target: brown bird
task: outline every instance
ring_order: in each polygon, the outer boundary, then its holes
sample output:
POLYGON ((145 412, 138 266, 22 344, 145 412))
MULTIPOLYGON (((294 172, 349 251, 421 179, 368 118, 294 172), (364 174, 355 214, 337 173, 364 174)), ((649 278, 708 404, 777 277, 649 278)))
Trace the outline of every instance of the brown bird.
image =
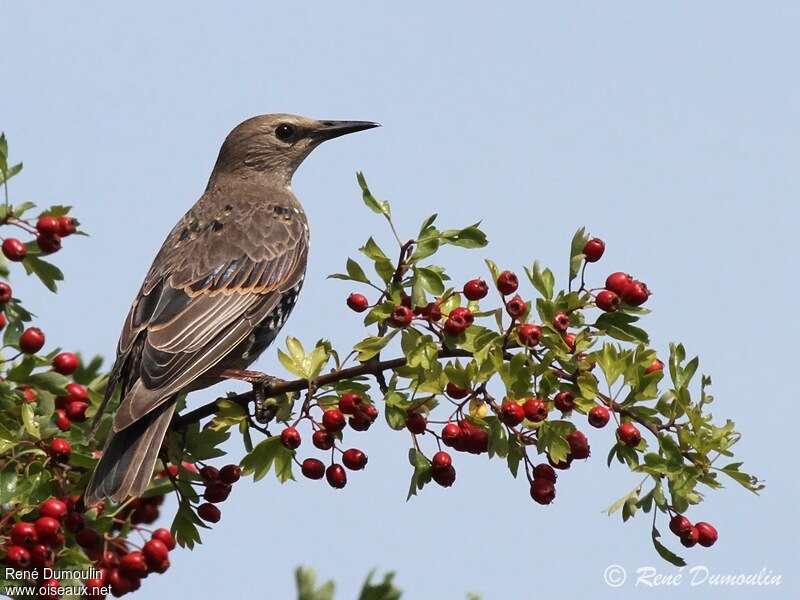
POLYGON ((135 299, 124 324, 100 415, 117 386, 122 394, 103 453, 85 493, 87 504, 106 498, 117 501, 142 494, 149 483, 179 395, 218 383, 226 370, 247 368, 273 341, 295 304, 304 279, 309 247, 309 230, 306 214, 290 188, 294 171, 316 146, 331 138, 379 126, 369 121, 322 121, 286 114, 256 116, 235 127, 224 141, 204 194, 171 231, 159 251, 135 299))

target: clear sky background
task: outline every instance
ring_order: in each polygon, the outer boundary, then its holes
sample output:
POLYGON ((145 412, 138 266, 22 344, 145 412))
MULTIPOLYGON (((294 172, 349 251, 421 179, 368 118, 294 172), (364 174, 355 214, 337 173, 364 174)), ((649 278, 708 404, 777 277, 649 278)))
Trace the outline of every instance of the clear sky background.
MULTIPOLYGON (((56 259, 68 278, 57 298, 17 276, 14 289, 41 317, 49 342, 110 357, 129 304, 165 234, 202 192, 222 139, 235 124, 256 113, 279 112, 380 121, 383 128, 327 143, 309 158, 295 177, 295 191, 307 207, 312 227, 312 251, 306 287, 285 332, 310 343, 325 335, 343 349, 360 335, 358 320, 342 304, 351 286, 328 279, 371 233, 390 243, 382 221, 362 207, 353 173, 364 169, 376 194, 392 201, 401 230, 413 235, 420 219, 437 210, 443 224, 464 225, 482 218, 492 244, 486 250, 443 254, 456 281, 485 272, 484 256, 517 270, 537 257, 563 274, 571 233, 584 224, 609 243, 605 259, 591 274, 598 284, 608 272, 624 269, 644 278, 655 291, 646 323, 660 349, 679 339, 702 358, 702 370, 713 375, 716 416, 733 418, 744 436, 736 451, 769 486, 759 498, 732 483, 688 515, 717 524, 721 536, 716 548, 683 551, 691 565, 706 565, 713 573, 753 573, 764 567, 784 576, 783 587, 770 589, 613 589, 603 584, 603 569, 614 562, 630 571, 650 564, 673 574, 650 547, 648 517, 622 524, 600 512, 640 479, 618 465, 604 466, 612 432, 592 432, 594 456, 560 477, 557 502, 547 508, 532 504, 524 481, 513 481, 502 463, 458 455, 458 483, 448 491, 432 486, 407 504, 407 436, 380 425, 354 438, 371 456, 367 471, 353 475, 344 492, 305 480, 280 487, 273 479, 239 484, 222 508, 223 518, 194 552, 175 551, 169 574, 146 579, 136 598, 293 598, 292 569, 304 563, 337 580, 342 600, 352 598, 369 568, 395 569, 409 599, 458 599, 473 590, 488 600, 552 597, 641 598, 787 598, 797 596, 798 549, 796 449, 797 239, 800 140, 799 7, 796 2, 613 3, 401 3, 340 2, 288 7, 288 3, 139 2, 121 6, 98 2, 4 3, 0 11, 0 125, 25 168, 10 189, 15 199, 72 204, 91 238, 70 238, 56 259)), ((272 349, 257 364, 266 371, 281 372, 272 349)), ((213 399, 222 389, 197 394, 191 402, 213 399)))

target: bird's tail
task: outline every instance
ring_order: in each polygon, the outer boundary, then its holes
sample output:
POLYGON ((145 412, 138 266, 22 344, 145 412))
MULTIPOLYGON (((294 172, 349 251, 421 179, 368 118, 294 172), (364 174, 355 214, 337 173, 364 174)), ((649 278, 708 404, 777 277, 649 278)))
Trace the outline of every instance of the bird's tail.
POLYGON ((87 506, 107 498, 120 503, 131 496, 140 496, 149 484, 159 452, 175 409, 175 400, 168 400, 121 431, 111 433, 85 493, 85 501, 87 506))

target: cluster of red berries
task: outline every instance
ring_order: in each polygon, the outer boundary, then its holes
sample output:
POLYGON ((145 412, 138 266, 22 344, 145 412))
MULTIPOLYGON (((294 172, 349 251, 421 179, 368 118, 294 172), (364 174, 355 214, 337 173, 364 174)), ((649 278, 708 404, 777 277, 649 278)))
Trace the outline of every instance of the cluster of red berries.
MULTIPOLYGON (((76 232, 76 221, 67 215, 60 217, 45 215, 39 218, 35 226, 36 244, 43 254, 51 254, 61 249, 62 239, 76 232)), ((8 260, 16 262, 24 260, 28 252, 28 246, 17 238, 5 238, 2 243, 2 252, 8 260)))
MULTIPOLYGON (((378 410, 373 404, 366 402, 357 394, 348 392, 341 395, 337 406, 328 408, 323 411, 321 422, 311 420, 313 429, 312 438, 312 445, 323 451, 331 451, 331 463, 327 466, 317 458, 307 458, 300 462, 295 459, 300 466, 302 474, 309 479, 318 480, 325 478, 330 486, 336 489, 345 487, 347 480, 346 468, 352 471, 364 470, 369 459, 362 450, 355 448, 341 450, 336 443, 336 436, 348 425, 356 431, 366 431, 378 417, 378 410), (341 464, 335 461, 335 451, 341 452, 341 464)), ((296 426, 288 426, 281 432, 280 438, 282 445, 291 450, 299 448, 302 442, 302 437, 296 426)))
MULTIPOLYGON (((86 509, 78 495, 65 498, 49 498, 40 504, 34 520, 9 523, 10 529, 2 534, 5 539, 5 564, 13 568, 24 570, 32 567, 36 569, 53 568, 57 553, 64 546, 66 535, 70 535, 93 562, 97 575, 85 582, 90 598, 103 598, 109 588, 112 594, 118 597, 139 588, 140 580, 152 572, 163 573, 169 568, 168 552, 175 547, 175 540, 167 529, 159 529, 152 533, 150 540, 144 544, 141 550, 130 550, 127 540, 108 534, 104 536, 97 531, 86 526, 84 515, 86 509)), ((56 589, 61 585, 57 579, 48 579, 37 582, 38 586, 47 588, 46 598, 59 598, 56 589)), ((120 530, 125 520, 117 516, 114 521, 115 529, 120 530)), ((91 508, 101 513, 104 505, 100 504, 91 508)))
POLYGON ((241 478, 241 468, 235 464, 230 464, 218 469, 210 465, 203 466, 198 472, 205 486, 203 497, 205 501, 197 507, 197 514, 202 520, 211 523, 217 523, 221 517, 221 510, 215 505, 225 501, 229 496, 233 485, 241 478))
POLYGON ((701 546, 708 547, 712 546, 718 539, 717 529, 707 522, 699 522, 693 525, 688 518, 680 514, 675 514, 670 521, 669 528, 674 534, 679 537, 682 544, 687 548, 692 547, 699 543, 701 546))
POLYGON ((62 431, 66 431, 70 429, 73 423, 81 423, 87 421, 86 412, 89 406, 89 402, 88 392, 85 386, 75 383, 71 383, 66 386, 66 395, 57 397, 55 403, 55 407, 54 416, 57 427, 62 431))

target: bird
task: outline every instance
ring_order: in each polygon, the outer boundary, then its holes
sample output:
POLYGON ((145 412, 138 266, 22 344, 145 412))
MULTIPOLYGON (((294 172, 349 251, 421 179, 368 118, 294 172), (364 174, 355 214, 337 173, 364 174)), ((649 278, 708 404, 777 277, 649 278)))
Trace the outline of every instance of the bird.
POLYGON ((246 368, 273 342, 294 307, 304 281, 309 251, 309 226, 306 213, 291 189, 292 175, 305 158, 325 140, 380 126, 375 122, 318 120, 291 114, 269 114, 252 117, 237 125, 224 140, 204 193, 171 230, 155 257, 124 322, 104 397, 95 418, 99 420, 117 388, 121 399, 112 417, 109 436, 83 496, 88 506, 106 499, 117 502, 142 495, 150 481, 180 395, 218 383, 226 371, 246 368))

